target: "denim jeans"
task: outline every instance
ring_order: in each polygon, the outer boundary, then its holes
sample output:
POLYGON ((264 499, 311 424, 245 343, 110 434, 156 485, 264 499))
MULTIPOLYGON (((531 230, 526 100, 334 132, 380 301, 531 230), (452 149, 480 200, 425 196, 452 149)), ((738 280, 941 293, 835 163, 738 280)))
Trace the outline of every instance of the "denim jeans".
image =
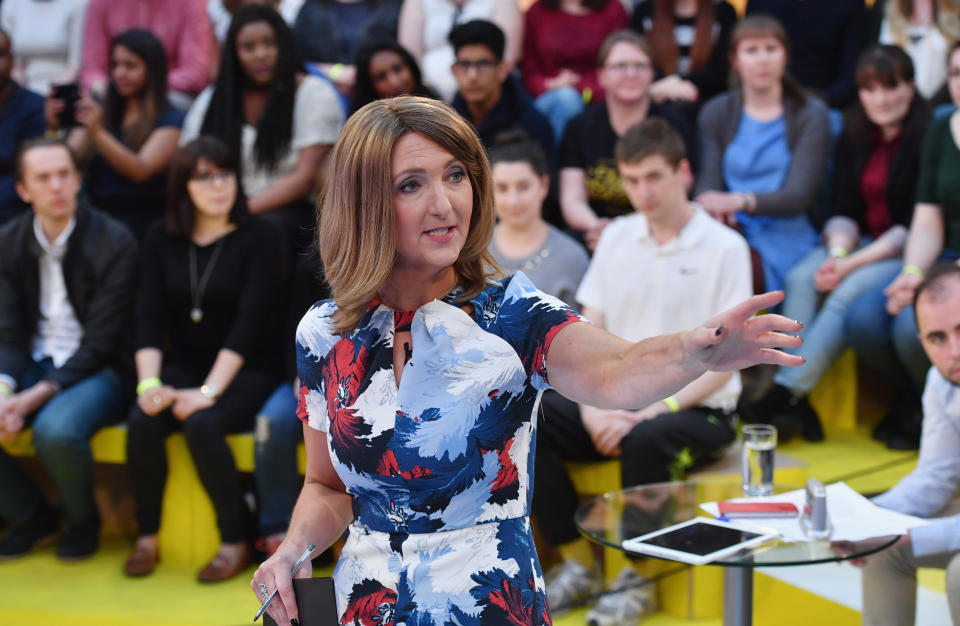
POLYGON ((297 463, 297 447, 303 437, 302 423, 296 414, 297 398, 290 382, 283 382, 273 393, 258 413, 255 426, 255 461, 254 476, 258 495, 260 532, 265 536, 285 531, 289 524, 292 512, 301 488, 301 483, 297 463))
MULTIPOLYGON (((59 392, 32 416, 33 440, 37 458, 52 477, 57 487, 63 515, 69 527, 95 522, 98 518, 96 504, 93 497, 93 460, 89 440, 100 428, 118 422, 124 414, 128 397, 120 378, 113 370, 104 369, 59 392)), ((0 448, 0 516, 11 526, 18 526, 28 522, 42 504, 43 496, 35 482, 17 461, 0 448)), ((30 387, 41 379, 53 366, 49 358, 32 364, 18 384, 22 388, 30 387)))
POLYGON ((801 334, 805 343, 795 353, 805 358, 806 362, 802 366, 781 368, 774 377, 775 382, 788 388, 797 393, 807 393, 816 385, 833 362, 839 357, 846 345, 844 325, 850 307, 860 295, 878 286, 885 288, 901 269, 901 260, 897 258, 883 260, 857 269, 846 276, 834 290, 827 295, 820 311, 815 311, 820 294, 813 285, 813 277, 817 269, 827 257, 827 250, 821 246, 816 248, 788 274, 786 284, 787 297, 783 307, 783 315, 804 322, 805 328, 801 334))
POLYGON ((568 86, 548 90, 535 99, 534 104, 535 108, 545 116, 549 122, 554 133, 555 145, 559 148, 562 142, 563 134, 569 120, 584 110, 585 106, 580 93, 573 87, 568 86))

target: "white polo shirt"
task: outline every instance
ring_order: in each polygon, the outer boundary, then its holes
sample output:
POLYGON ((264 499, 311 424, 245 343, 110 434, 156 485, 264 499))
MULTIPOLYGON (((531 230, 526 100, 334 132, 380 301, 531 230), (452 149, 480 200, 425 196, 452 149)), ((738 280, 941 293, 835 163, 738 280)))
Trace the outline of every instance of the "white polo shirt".
MULTIPOLYGON (((708 319, 752 296, 752 276, 748 244, 738 233, 713 219, 698 205, 694 205, 695 213, 676 238, 661 245, 652 237, 646 217, 639 213, 617 218, 603 232, 591 262, 576 294, 577 301, 603 313, 605 330, 633 342, 650 337, 692 329, 708 319)), ((727 411, 735 408, 741 389, 739 373, 735 373, 724 386, 703 401, 702 405, 727 411)))

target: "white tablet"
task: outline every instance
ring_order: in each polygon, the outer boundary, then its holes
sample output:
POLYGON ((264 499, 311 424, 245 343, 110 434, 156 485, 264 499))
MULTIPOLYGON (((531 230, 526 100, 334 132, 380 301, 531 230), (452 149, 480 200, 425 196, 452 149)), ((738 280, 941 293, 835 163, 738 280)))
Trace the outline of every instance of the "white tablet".
POLYGON ((776 538, 776 533, 704 517, 697 517, 691 520, 623 541, 623 548, 629 551, 697 565, 702 565, 776 538))

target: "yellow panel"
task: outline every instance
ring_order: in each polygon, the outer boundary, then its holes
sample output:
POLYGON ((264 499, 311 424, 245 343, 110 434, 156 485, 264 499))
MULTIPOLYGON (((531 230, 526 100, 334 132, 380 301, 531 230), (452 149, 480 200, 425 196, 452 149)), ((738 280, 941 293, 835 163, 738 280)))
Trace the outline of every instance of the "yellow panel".
POLYGON ((830 367, 810 394, 810 402, 819 415, 827 438, 839 432, 848 432, 856 429, 857 421, 857 374, 855 353, 848 348, 830 367))
POLYGON ((802 626, 819 625, 842 626, 858 626, 861 620, 859 612, 765 575, 759 569, 754 577, 754 623, 759 625, 774 624, 778 626, 802 626))

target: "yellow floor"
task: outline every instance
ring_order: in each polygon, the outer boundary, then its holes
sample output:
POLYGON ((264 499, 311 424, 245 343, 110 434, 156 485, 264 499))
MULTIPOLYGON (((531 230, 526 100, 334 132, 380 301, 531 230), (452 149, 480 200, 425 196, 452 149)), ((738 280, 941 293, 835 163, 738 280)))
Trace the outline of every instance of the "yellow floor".
MULTIPOLYGON (((81 563, 63 564, 54 557, 52 547, 42 549, 22 559, 0 564, 0 626, 125 626, 133 624, 144 626, 196 626, 249 624, 257 608, 256 599, 247 586, 250 574, 233 581, 212 585, 196 584, 194 571, 161 564, 155 575, 139 580, 126 579, 120 571, 129 545, 123 539, 106 539, 103 548, 95 558, 81 563)), ((784 452, 809 464, 809 475, 829 482, 842 478, 861 492, 878 492, 887 488, 912 469, 916 458, 915 453, 892 452, 870 439, 866 428, 853 433, 836 433, 822 443, 791 442, 781 447, 784 452)), ((684 621, 662 613, 644 620, 646 626, 673 626, 681 624, 700 626, 718 626, 721 620, 684 621)), ((586 609, 555 618, 557 626, 583 625, 586 609)), ((798 611, 802 613, 805 600, 802 593, 790 593, 788 588, 776 595, 795 599, 798 611)), ((935 574, 923 577, 921 582, 928 586, 942 588, 942 579, 935 574)))

